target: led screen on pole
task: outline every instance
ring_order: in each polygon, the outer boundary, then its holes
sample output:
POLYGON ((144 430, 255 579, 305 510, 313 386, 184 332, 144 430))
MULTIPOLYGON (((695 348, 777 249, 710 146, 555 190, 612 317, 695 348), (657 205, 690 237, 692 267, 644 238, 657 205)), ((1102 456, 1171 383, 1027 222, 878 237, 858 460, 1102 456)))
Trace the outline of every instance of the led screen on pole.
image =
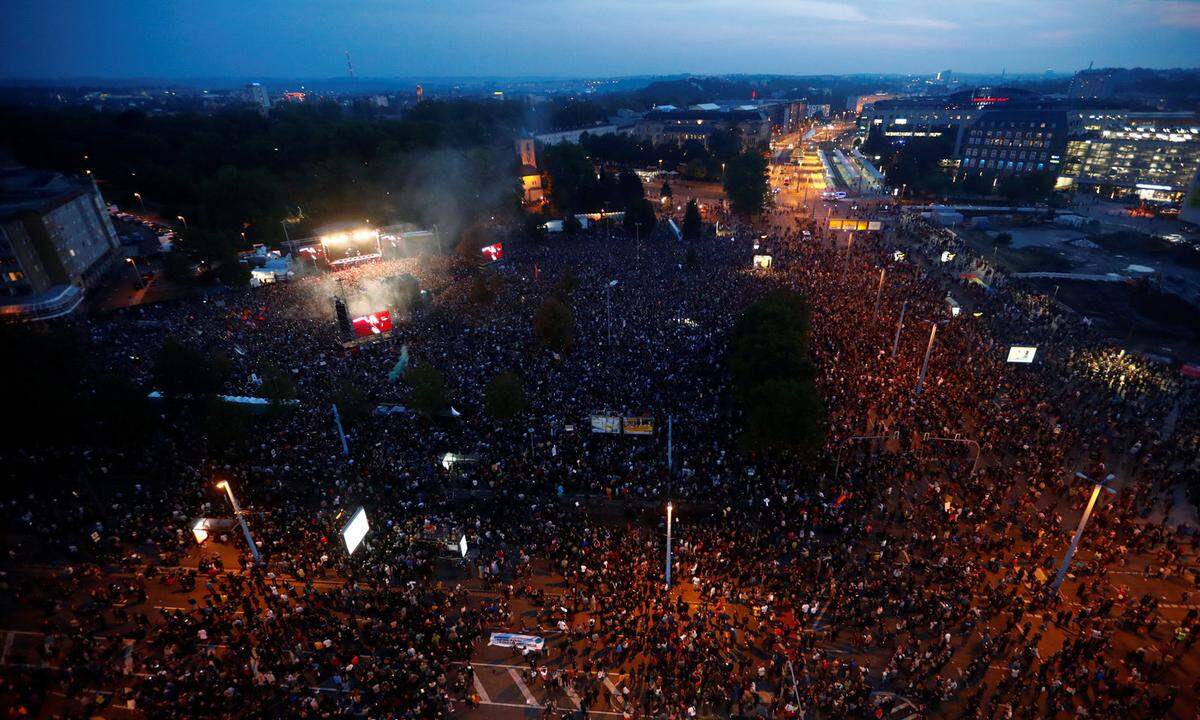
POLYGON ((369 529, 368 520, 364 509, 360 507, 353 515, 343 528, 341 532, 349 554, 352 554, 361 543, 369 529))

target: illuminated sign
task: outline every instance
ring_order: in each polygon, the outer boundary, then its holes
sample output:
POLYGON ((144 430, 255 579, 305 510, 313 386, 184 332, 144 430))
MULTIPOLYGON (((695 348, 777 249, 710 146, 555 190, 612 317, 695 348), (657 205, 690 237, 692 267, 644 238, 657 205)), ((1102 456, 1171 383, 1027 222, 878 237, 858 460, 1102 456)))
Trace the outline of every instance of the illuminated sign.
POLYGON ((972 98, 971 102, 980 104, 989 103, 1002 103, 1010 101, 1008 97, 993 97, 988 96, 984 97, 976 97, 972 98))
POLYGON ((360 507, 354 514, 342 529, 341 533, 349 554, 352 554, 361 543, 369 529, 368 520, 364 509, 360 507))
POLYGON ((753 265, 756 269, 769 270, 772 264, 772 255, 753 255, 753 265))
POLYGON ((464 533, 460 538, 458 545, 458 548, 463 558, 467 557, 468 548, 467 539, 464 533))
POLYGON ((1018 363, 1027 364, 1032 363, 1037 351, 1037 347, 1025 346, 1011 346, 1008 353, 1007 362, 1012 363, 1018 363))
POLYGON ((1174 190, 1172 186, 1141 183, 1138 183, 1134 186, 1139 189, 1151 190, 1168 191, 1174 190))

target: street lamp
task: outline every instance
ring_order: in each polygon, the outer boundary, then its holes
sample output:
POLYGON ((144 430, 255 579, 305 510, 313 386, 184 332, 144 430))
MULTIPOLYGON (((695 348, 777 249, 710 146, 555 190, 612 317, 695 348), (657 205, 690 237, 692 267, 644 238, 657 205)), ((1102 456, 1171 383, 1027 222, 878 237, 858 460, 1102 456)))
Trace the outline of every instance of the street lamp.
POLYGON ((935 341, 938 325, 947 321, 931 321, 931 332, 926 351, 918 378, 914 393, 918 395, 921 393, 927 370, 928 364, 935 341))
POLYGON ((611 290, 618 285, 618 280, 614 279, 605 285, 606 307, 606 314, 607 334, 608 344, 611 349, 612 342, 611 305, 611 290))
POLYGON ((1093 482, 1094 486, 1089 500, 1070 544, 1064 556, 1058 572, 1051 586, 1051 594, 1056 596, 1065 577, 1069 565, 1075 554, 1083 532, 1092 513, 1102 489, 1115 494, 1115 490, 1111 486, 1112 482, 1117 478, 1111 473, 1102 479, 1096 481, 1082 472, 1076 472, 1076 477, 1093 482))
POLYGON ((672 534, 673 508, 672 504, 669 500, 666 507, 667 517, 667 521, 665 575, 665 589, 669 592, 671 585, 672 558, 671 554, 672 534))
POLYGON ((225 491, 240 525, 250 549, 255 562, 260 562, 260 555, 245 518, 244 513, 240 508, 237 502, 229 482, 225 480, 217 482, 216 487, 225 491))
POLYGON ((138 200, 142 210, 145 215, 147 212, 142 195, 138 192, 134 192, 133 195, 138 200))
POLYGON ((139 288, 144 285, 144 282, 139 268, 134 258, 130 257, 126 257, 126 262, 130 264, 134 270, 137 282, 139 288))
POLYGON ((179 219, 183 224, 186 230, 188 228, 188 224, 186 218, 182 215, 177 215, 177 219, 179 219))

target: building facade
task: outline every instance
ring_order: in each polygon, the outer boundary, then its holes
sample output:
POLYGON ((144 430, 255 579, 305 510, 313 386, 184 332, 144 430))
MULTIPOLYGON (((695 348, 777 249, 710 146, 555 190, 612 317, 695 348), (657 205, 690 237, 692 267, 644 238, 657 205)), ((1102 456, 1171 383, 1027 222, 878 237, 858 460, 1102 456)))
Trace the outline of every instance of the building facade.
POLYGON ((1066 149, 1066 159, 1060 175, 1059 186, 1113 197, 1135 195, 1145 200, 1176 203, 1183 199, 1200 166, 1200 126, 1170 128, 1132 124, 1123 128, 1103 130, 1070 141, 1066 149))
POLYGON ((250 101, 256 105, 260 113, 264 113, 268 112, 271 106, 271 102, 269 96, 265 87, 258 82, 247 84, 246 89, 250 101))
POLYGON ((1007 174, 1015 173, 1052 172, 1057 176, 1064 155, 1071 126, 1066 112, 1050 110, 1017 110, 1005 109, 985 111, 966 129, 956 156, 960 158, 960 167, 965 170, 1007 174))
POLYGON ((70 305, 66 312, 72 311, 82 298, 83 291, 96 285, 119 257, 120 242, 98 189, 93 180, 72 180, 56 173, 31 170, 10 164, 0 168, 0 317, 7 319, 38 319, 63 314, 64 304, 70 305))
POLYGON ((728 109, 707 105, 695 109, 657 108, 645 114, 634 127, 634 134, 655 143, 681 143, 692 140, 707 144, 710 137, 715 130, 729 130, 738 134, 744 146, 768 142, 771 136, 772 122, 768 114, 758 107, 744 106, 728 109))

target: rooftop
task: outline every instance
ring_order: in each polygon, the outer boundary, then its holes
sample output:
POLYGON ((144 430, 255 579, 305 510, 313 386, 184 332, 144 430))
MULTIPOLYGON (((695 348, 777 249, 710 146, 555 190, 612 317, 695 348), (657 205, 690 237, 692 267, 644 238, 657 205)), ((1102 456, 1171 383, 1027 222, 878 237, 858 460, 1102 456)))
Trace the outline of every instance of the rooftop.
POLYGON ((82 183, 68 178, 57 172, 29 169, 0 154, 0 221, 29 212, 44 212, 83 192, 86 188, 82 183))

